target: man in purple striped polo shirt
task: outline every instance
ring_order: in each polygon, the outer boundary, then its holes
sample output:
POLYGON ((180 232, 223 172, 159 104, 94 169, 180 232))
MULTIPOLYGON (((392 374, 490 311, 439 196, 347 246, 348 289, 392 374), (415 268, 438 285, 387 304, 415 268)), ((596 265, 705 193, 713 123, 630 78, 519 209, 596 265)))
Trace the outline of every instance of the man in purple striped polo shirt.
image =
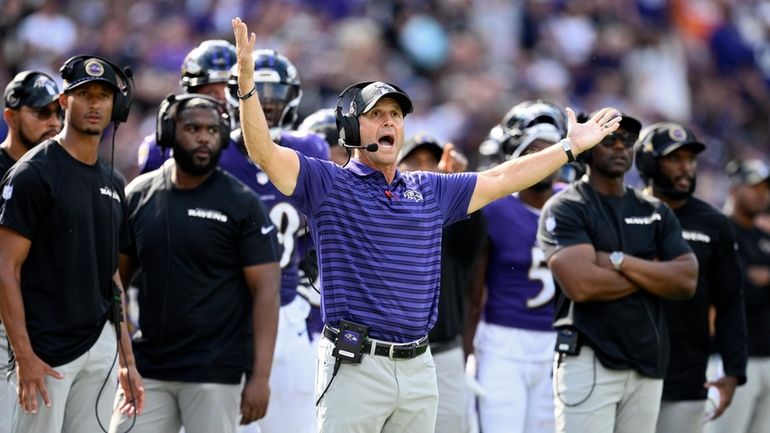
MULTIPOLYGON (((442 226, 464 218, 492 201, 536 183, 616 129, 620 118, 615 109, 603 109, 585 123, 578 124, 569 108, 570 128, 567 139, 538 153, 509 161, 482 173, 445 174, 397 171, 397 156, 404 143, 404 116, 413 110, 409 97, 394 86, 383 82, 362 83, 345 90, 353 95, 350 114, 337 113, 341 137, 340 143, 353 150, 353 159, 344 167, 298 154, 271 141, 267 124, 254 89, 252 53, 256 37, 238 17, 233 22, 237 51, 242 132, 250 156, 264 171, 276 187, 294 201, 307 215, 318 253, 322 286, 322 311, 326 327, 319 347, 316 392, 320 403, 316 412, 320 432, 433 432, 437 407, 436 370, 425 338, 436 320, 440 271, 442 226), (340 369, 332 354, 341 319, 369 327, 360 363, 351 363, 340 369)), ((345 333, 352 340, 357 336, 345 333)))

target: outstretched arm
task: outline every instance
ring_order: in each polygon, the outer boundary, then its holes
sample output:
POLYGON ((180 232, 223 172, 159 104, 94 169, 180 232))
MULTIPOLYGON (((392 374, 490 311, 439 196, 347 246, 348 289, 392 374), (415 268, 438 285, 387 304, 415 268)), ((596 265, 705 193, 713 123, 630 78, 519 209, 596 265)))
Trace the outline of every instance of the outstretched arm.
MULTIPOLYGON (((529 187, 554 172, 567 162, 568 158, 560 142, 541 151, 519 158, 515 158, 488 170, 479 173, 474 191, 468 209, 469 214, 500 198, 529 187)), ((584 123, 577 123, 575 113, 568 107, 567 112, 569 120, 569 131, 567 137, 572 151, 575 156, 580 153, 591 148, 601 141, 605 136, 617 129, 621 118, 617 110, 610 108, 599 110, 591 119, 584 123)))
POLYGON ((242 132, 245 145, 250 158, 267 174, 271 182, 285 195, 291 195, 295 189, 299 172, 299 159, 296 153, 291 149, 279 146, 272 141, 269 132, 269 128, 257 94, 255 90, 253 53, 256 37, 254 33, 249 33, 247 26, 238 17, 231 21, 235 37, 237 57, 239 94, 243 96, 240 103, 240 119, 242 132))

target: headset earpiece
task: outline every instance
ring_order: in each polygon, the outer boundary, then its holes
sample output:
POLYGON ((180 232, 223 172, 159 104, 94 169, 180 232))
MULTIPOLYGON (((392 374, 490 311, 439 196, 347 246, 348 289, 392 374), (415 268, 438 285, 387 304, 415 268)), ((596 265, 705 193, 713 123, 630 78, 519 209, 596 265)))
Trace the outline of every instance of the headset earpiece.
POLYGON ((358 119, 355 113, 343 113, 342 102, 345 97, 351 92, 358 92, 365 87, 374 81, 356 83, 347 87, 339 94, 336 105, 335 113, 335 117, 338 133, 338 144, 346 149, 357 148, 361 146, 360 138, 359 123, 358 119))
POLYGON ((226 108, 221 102, 214 98, 206 95, 200 94, 189 93, 177 95, 171 94, 164 99, 160 105, 156 121, 156 144, 164 150, 173 147, 175 136, 176 114, 180 106, 193 99, 203 99, 213 103, 219 113, 220 149, 226 149, 230 141, 230 118, 226 108))
POLYGON ((658 164, 652 152, 652 144, 651 142, 656 132, 657 128, 642 131, 646 133, 639 139, 635 146, 635 164, 640 176, 646 181, 652 180, 656 177, 658 170, 658 164))

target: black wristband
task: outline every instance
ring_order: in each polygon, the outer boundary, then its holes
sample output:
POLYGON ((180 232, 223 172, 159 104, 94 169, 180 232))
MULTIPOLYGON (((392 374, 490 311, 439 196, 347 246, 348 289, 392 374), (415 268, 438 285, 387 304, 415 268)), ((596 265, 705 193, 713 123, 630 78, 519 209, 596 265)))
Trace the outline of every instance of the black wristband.
POLYGON ((245 100, 249 98, 255 94, 256 92, 257 86, 255 81, 253 88, 245 95, 240 94, 240 88, 237 89, 236 94, 236 95, 239 100, 245 100))

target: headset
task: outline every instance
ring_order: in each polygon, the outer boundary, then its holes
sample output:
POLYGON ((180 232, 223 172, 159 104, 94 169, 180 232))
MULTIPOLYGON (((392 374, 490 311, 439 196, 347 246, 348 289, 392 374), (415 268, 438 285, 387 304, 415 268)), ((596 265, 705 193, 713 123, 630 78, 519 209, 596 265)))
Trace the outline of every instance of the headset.
POLYGON ((640 175, 646 182, 655 178, 659 170, 658 163, 654 155, 652 141, 656 133, 659 128, 647 129, 643 131, 635 146, 635 165, 640 175))
POLYGON ((159 147, 164 150, 172 147, 175 140, 175 131, 176 123, 175 116, 181 106, 194 99, 203 99, 212 103, 218 112, 220 136, 220 148, 224 149, 228 146, 230 139, 230 117, 224 104, 212 97, 201 94, 188 93, 190 94, 169 95, 161 102, 157 117, 156 130, 156 141, 159 147))
MULTIPOLYGON (((372 143, 364 145, 361 143, 358 117, 356 113, 356 107, 352 105, 353 113, 343 114, 342 109, 342 101, 351 91, 356 91, 353 102, 363 88, 376 81, 366 81, 350 85, 341 92, 338 97, 335 110, 335 117, 338 134, 338 144, 350 152, 353 149, 364 149, 370 152, 376 152, 378 148, 377 143, 372 143)), ((390 83, 386 83, 397 91, 406 94, 401 88, 390 83)))
POLYGON ((122 83, 113 83, 118 86, 118 90, 115 94, 113 104, 111 116, 111 121, 118 123, 126 122, 129 116, 134 90, 133 73, 130 67, 121 68, 105 58, 94 55, 80 55, 69 58, 59 70, 63 79, 69 82, 74 78, 75 69, 78 64, 93 58, 101 61, 110 66, 117 77, 119 77, 122 83))
MULTIPOLYGON (((358 117, 355 113, 343 114, 342 109, 342 101, 350 92, 355 91, 356 95, 365 87, 374 81, 366 81, 353 84, 344 89, 339 95, 337 101, 335 111, 335 117, 338 134, 338 144, 347 150, 364 148, 360 141, 360 134, 358 117)), ((374 147, 368 144, 365 148, 371 152, 376 151, 378 147, 375 143, 374 147)))

